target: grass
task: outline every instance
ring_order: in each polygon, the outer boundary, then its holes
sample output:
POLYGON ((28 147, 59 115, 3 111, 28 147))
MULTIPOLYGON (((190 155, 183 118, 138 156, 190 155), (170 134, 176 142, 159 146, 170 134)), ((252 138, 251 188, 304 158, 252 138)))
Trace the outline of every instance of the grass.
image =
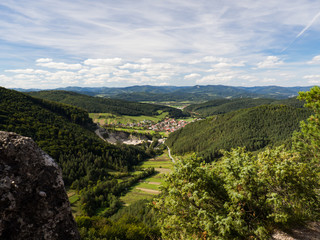
POLYGON ((142 182, 138 183, 135 187, 135 188, 139 187, 137 188, 142 188, 154 190, 159 190, 159 185, 151 184, 150 184, 146 182, 142 182))
POLYGON ((68 190, 67 193, 71 207, 72 213, 74 217, 77 216, 81 215, 82 213, 80 206, 80 195, 74 190, 68 190))
POLYGON ((155 182, 164 183, 164 178, 163 180, 164 176, 163 174, 158 174, 154 177, 152 177, 145 180, 146 181, 151 182, 155 182))
POLYGON ((161 105, 168 106, 176 108, 183 108, 191 104, 200 103, 196 101, 163 101, 159 102, 153 101, 142 101, 140 102, 152 104, 157 104, 161 105))
POLYGON ((70 197, 69 196, 69 200, 70 204, 72 204, 78 201, 79 199, 80 201, 80 196, 76 194, 74 195, 70 197))
POLYGON ((137 123, 146 120, 152 121, 157 123, 158 122, 162 120, 170 114, 167 112, 158 112, 160 113, 159 115, 151 116, 147 116, 143 115, 139 116, 131 116, 125 115, 119 116, 109 113, 89 113, 89 117, 93 119, 94 122, 98 122, 101 124, 120 124, 118 123, 124 124, 137 123))
MULTIPOLYGON (((149 182, 154 182, 161 183, 161 185, 164 181, 164 174, 158 173, 156 173, 156 174, 144 179, 129 190, 126 195, 125 195, 120 198, 123 203, 127 206, 134 202, 138 200, 145 199, 152 199, 155 194, 156 193, 151 193, 147 192, 137 189, 138 188, 142 188, 151 190, 155 190, 159 191, 160 187, 160 185, 152 184, 149 182)), ((167 150, 162 155, 144 162, 139 166, 145 168, 152 167, 157 168, 172 169, 173 165, 167 154, 167 150)))
POLYGON ((197 118, 193 118, 191 117, 189 118, 177 119, 177 121, 184 120, 182 121, 191 122, 193 121, 197 118))
MULTIPOLYGON (((120 200, 127 206, 138 200, 146 199, 151 200, 157 193, 152 193, 140 190, 136 188, 140 188, 159 191, 161 185, 151 184, 152 183, 164 183, 164 174, 160 173, 156 173, 148 178, 143 179, 143 181, 139 182, 128 191, 125 195, 120 197, 120 200)), ((172 169, 173 165, 167 154, 167 150, 162 155, 149 160, 142 163, 140 167, 146 168, 150 167, 168 169, 172 169)), ((80 195, 74 190, 68 190, 67 192, 71 206, 72 212, 75 217, 82 214, 80 206, 80 195)), ((108 170, 109 174, 116 174, 120 172, 109 169, 108 170)), ((118 179, 118 182, 124 181, 129 176, 118 179)), ((140 173, 142 171, 136 171, 132 173, 134 175, 140 173)), ((101 209, 102 212, 105 209, 101 209)))
POLYGON ((120 199, 123 203, 124 201, 124 205, 129 205, 134 202, 140 200, 145 199, 149 199, 151 200, 154 196, 155 195, 150 193, 144 192, 143 191, 133 188, 135 189, 130 190, 126 195, 121 197, 120 199))
POLYGON ((159 161, 155 160, 148 160, 150 161, 143 162, 141 166, 141 167, 146 168, 152 167, 157 168, 164 168, 173 169, 173 166, 171 161, 169 160, 164 161, 162 160, 159 161))

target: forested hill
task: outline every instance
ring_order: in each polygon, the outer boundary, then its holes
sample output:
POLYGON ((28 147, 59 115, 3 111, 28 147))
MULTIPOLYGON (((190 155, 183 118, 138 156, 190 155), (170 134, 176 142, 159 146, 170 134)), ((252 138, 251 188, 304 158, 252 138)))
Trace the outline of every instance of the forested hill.
MULTIPOLYGON (((306 91, 310 89, 310 87, 286 87, 272 86, 250 87, 241 87, 218 85, 214 85, 178 86, 154 86, 144 85, 142 86, 134 86, 119 88, 100 87, 95 88, 91 87, 70 87, 55 89, 58 90, 63 90, 75 92, 92 96, 101 96, 126 100, 131 101, 154 101, 158 102, 167 101, 189 101, 200 102, 222 98, 252 98, 256 97, 263 98, 284 99, 290 97, 297 96, 299 91, 306 91)), ((24 92, 29 90, 23 89, 16 89, 24 92)))
POLYGON ((302 108, 304 103, 300 101, 295 98, 284 99, 282 100, 258 98, 237 98, 233 99, 218 99, 199 104, 192 104, 185 108, 186 111, 193 112, 198 114, 204 117, 220 114, 222 114, 242 109, 254 107, 262 105, 271 104, 282 104, 290 106, 302 108))
POLYGON ((34 98, 30 96, 11 90, 0 88, 0 130, 15 132, 22 135, 30 137, 45 151, 55 159, 62 168, 65 184, 70 186, 75 180, 85 185, 88 181, 95 182, 101 177, 106 176, 105 168, 122 169, 129 169, 136 164, 146 156, 144 152, 139 148, 122 145, 120 146, 114 146, 106 143, 100 139, 89 129, 92 124, 87 112, 76 107, 34 98))
POLYGON ((120 115, 127 115, 134 116, 145 115, 149 116, 158 115, 160 110, 164 112, 168 112, 171 117, 179 118, 185 116, 185 115, 181 110, 165 106, 159 105, 142 103, 125 101, 125 100, 96 97, 86 95, 73 92, 56 90, 52 90, 50 91, 29 92, 28 94, 34 97, 40 98, 67 104, 83 108, 89 112, 96 113, 110 113, 120 115))
POLYGON ((245 109, 211 117, 204 120, 192 123, 170 135, 166 142, 174 154, 182 154, 195 152, 202 156, 207 160, 212 160, 217 156, 220 149, 230 150, 232 148, 245 146, 248 150, 253 151, 258 150, 269 145, 281 144, 291 137, 293 131, 299 129, 299 122, 310 116, 311 112, 303 108, 297 108, 285 105, 265 105, 256 107, 245 109))

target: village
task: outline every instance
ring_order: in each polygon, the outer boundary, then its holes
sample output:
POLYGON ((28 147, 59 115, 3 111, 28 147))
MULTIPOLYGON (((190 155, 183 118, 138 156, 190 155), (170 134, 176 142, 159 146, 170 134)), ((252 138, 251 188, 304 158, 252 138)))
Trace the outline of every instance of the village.
POLYGON ((166 132, 168 133, 173 132, 179 129, 184 127, 188 124, 190 123, 190 122, 183 120, 177 120, 173 118, 165 118, 163 121, 156 123, 152 121, 148 120, 144 120, 136 123, 126 123, 128 124, 119 123, 115 124, 113 123, 105 125, 108 127, 113 127, 118 126, 116 127, 135 128, 139 128, 148 130, 152 130, 158 132, 166 132))

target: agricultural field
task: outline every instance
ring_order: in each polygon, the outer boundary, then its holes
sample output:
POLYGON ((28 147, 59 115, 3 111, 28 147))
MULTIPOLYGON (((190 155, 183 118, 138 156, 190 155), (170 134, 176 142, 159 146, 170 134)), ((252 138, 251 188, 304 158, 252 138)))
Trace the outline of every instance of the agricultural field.
MULTIPOLYGON (((132 203, 138 200, 145 199, 152 199, 156 195, 160 193, 160 187, 164 180, 164 175, 170 172, 173 168, 173 162, 169 159, 167 150, 162 155, 148 160, 142 163, 139 167, 144 169, 152 167, 156 169, 156 174, 152 175, 152 176, 139 181, 139 183, 133 186, 124 196, 120 197, 120 199, 123 203, 124 206, 128 206, 132 203)), ((74 216, 81 215, 80 200, 80 195, 74 190, 69 189, 67 192, 71 206, 72 212, 74 216)), ((108 173, 116 178, 120 182, 127 180, 129 178, 142 172, 138 170, 127 174, 109 169, 108 168, 108 173)))
POLYGON ((72 213, 74 217, 80 215, 81 215, 80 200, 80 194, 79 194, 74 190, 68 190, 67 193, 71 207, 72 213))
POLYGON ((169 173, 173 168, 173 163, 169 158, 166 150, 161 156, 156 157, 144 162, 140 167, 145 168, 154 167, 157 173, 150 177, 144 179, 130 189, 125 195, 121 197, 121 200, 125 206, 127 206, 134 202, 138 200, 145 199, 152 199, 156 195, 160 193, 160 185, 164 182, 164 178, 165 174, 169 173))
POLYGON ((120 124, 125 124, 123 125, 134 123, 138 123, 142 121, 151 121, 156 123, 159 122, 165 118, 169 115, 168 112, 160 112, 160 114, 156 116, 144 116, 146 115, 138 116, 116 115, 109 113, 89 113, 89 117, 92 118, 95 123, 99 123, 100 125, 111 124, 115 125, 120 124))
POLYGON ((187 101, 180 101, 182 102, 176 101, 166 101, 162 102, 148 101, 141 101, 141 103, 156 104, 160 105, 167 106, 179 109, 183 109, 188 106, 192 104, 198 103, 199 102, 187 101))

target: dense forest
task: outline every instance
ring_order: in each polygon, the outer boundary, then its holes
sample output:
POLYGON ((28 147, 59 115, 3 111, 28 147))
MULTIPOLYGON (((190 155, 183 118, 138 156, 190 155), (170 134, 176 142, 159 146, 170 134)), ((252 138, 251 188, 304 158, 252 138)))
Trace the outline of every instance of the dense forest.
POLYGON ((107 143, 103 141, 92 132, 93 124, 86 111, 75 107, 39 99, 11 90, 0 88, 0 129, 4 131, 10 131, 33 138, 40 147, 56 160, 62 168, 65 182, 67 186, 72 184, 75 180, 87 182, 94 179, 96 181, 104 176, 105 168, 109 168, 123 170, 128 170, 135 165, 147 157, 144 150, 138 147, 126 146, 127 145, 115 146, 107 143), (96 172, 97 178, 93 177, 93 172, 96 172))
POLYGON ((98 97, 94 97, 73 92, 61 91, 54 90, 50 91, 29 92, 28 94, 34 97, 54 101, 79 107, 88 111, 92 113, 110 113, 118 115, 125 115, 134 116, 145 115, 150 116, 159 115, 160 112, 168 112, 170 117, 178 118, 182 117, 187 116, 187 114, 178 109, 160 105, 142 103, 125 101, 125 100, 114 99, 98 97))
POLYGON ((297 108, 285 105, 265 105, 257 107, 245 109, 211 117, 201 121, 194 122, 179 130, 171 134, 165 143, 171 148, 173 153, 182 155, 182 154, 195 152, 209 161, 219 156, 220 149, 229 150, 236 147, 245 147, 252 152, 268 146, 281 144, 291 137, 292 133, 299 128, 299 122, 307 118, 312 113, 308 110, 303 108, 297 108))
POLYGON ((262 105, 271 104, 282 104, 299 108, 303 108, 303 102, 296 99, 297 98, 292 98, 280 100, 271 99, 257 98, 236 98, 232 99, 219 99, 213 100, 198 104, 192 104, 186 107, 185 110, 199 115, 200 116, 205 117, 215 115, 222 114, 242 109, 254 107, 262 105))

